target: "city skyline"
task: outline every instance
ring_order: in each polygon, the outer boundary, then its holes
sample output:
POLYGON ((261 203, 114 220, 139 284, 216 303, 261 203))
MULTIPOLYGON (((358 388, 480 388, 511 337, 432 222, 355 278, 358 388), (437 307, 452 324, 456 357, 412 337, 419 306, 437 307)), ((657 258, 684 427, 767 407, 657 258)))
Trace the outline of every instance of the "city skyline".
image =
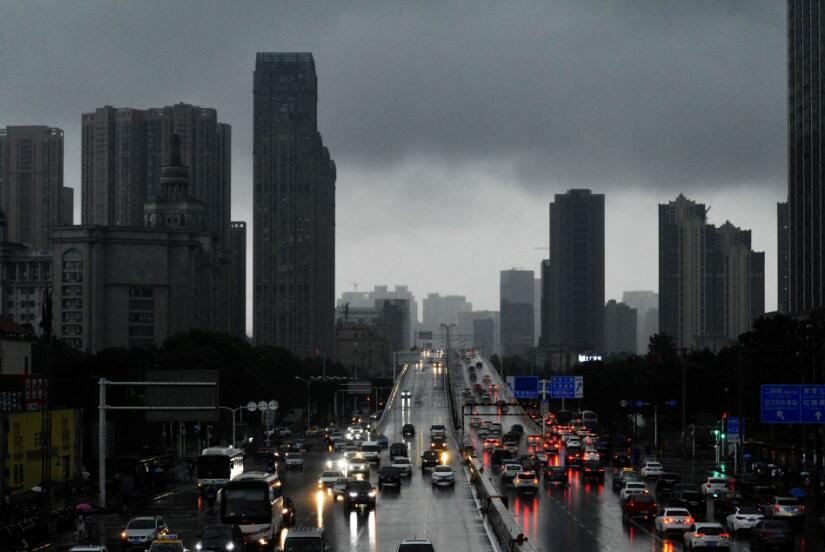
MULTIPOLYGON (((65 54, 27 68, 11 57, 6 63, 17 75, 13 87, 0 83, 0 119, 6 124, 44 124, 65 129, 65 185, 75 189, 75 220, 79 220, 81 114, 101 105, 170 105, 181 102, 214 107, 233 128, 233 220, 251 220, 251 138, 252 96, 248 84, 251 57, 259 50, 313 51, 324 83, 320 92, 319 123, 339 165, 336 297, 357 281, 363 285, 404 280, 421 298, 429 291, 464 295, 479 309, 498 308, 498 270, 513 266, 538 271, 547 229, 543 211, 553 195, 580 185, 606 195, 606 297, 619 297, 627 289, 656 289, 656 206, 682 192, 712 207, 707 219, 718 226, 728 219, 753 230, 753 248, 766 251, 766 310, 776 308, 775 202, 784 200, 786 189, 786 24, 783 5, 765 1, 727 11, 704 2, 681 8, 682 27, 664 10, 631 6, 595 14, 571 3, 533 4, 516 17, 525 29, 509 49, 487 45, 483 30, 502 14, 496 5, 473 16, 465 33, 450 37, 452 23, 469 15, 459 6, 442 8, 434 31, 454 64, 435 63, 441 51, 417 37, 416 29, 432 24, 433 14, 400 7, 398 13, 379 10, 363 15, 366 27, 331 25, 351 18, 353 8, 276 7, 256 13, 232 14, 230 7, 205 7, 198 22, 221 20, 229 33, 243 25, 245 40, 225 46, 193 35, 178 23, 193 12, 184 1, 159 20, 150 11, 116 14, 99 32, 124 39, 123 49, 95 54, 110 70, 109 79, 97 79, 76 59, 93 33, 67 32, 56 25, 64 6, 51 6, 54 18, 42 18, 37 6, 13 6, 2 24, 4 46, 26 42, 19 31, 34 29, 63 43, 65 54), (469 80, 457 89, 432 91, 435 100, 422 105, 420 86, 441 79, 458 60, 492 75, 483 64, 490 58, 510 72, 530 74, 529 91, 546 90, 555 99, 547 109, 530 94, 503 84, 507 79, 469 80), (571 102, 602 102, 610 94, 609 106, 621 105, 622 114, 598 110, 599 156, 587 141, 588 131, 562 112, 581 115, 571 102), (490 134, 477 126, 481 109, 512 94, 502 140, 475 138, 490 134), (594 29, 606 24, 606 44, 618 44, 631 20, 638 31, 633 48, 623 47, 605 61, 601 46, 588 43, 594 29), (577 39, 562 25, 555 38, 528 21, 550 13, 562 21, 584 19, 585 36, 577 39), (411 87, 412 96, 382 85, 368 94, 353 94, 352 79, 373 80, 390 66, 390 77, 411 87), (581 54, 577 61, 546 60, 527 46, 542 43, 548 48, 571 41, 581 54), (703 29, 704 44, 697 53, 683 53, 691 21, 714 16, 717 25, 703 29), (693 78, 688 83, 660 73, 667 58, 674 57, 676 70, 689 63, 693 78), (127 64, 119 63, 147 31, 153 36, 146 55, 127 64), (459 228, 450 227, 448 209, 455 205, 492 217, 465 217, 459 228), (393 39, 404 29, 405 40, 390 52, 377 44, 389 39, 375 20, 388 23, 393 39), (372 251, 392 251, 401 236, 406 254, 391 256, 392 262, 372 262, 372 251), (660 159, 643 153, 653 136, 674 153, 660 159), (73 83, 57 97, 39 85, 46 77, 73 83), (449 257, 431 244, 447 231, 458 246, 449 257), (427 123, 444 117, 464 132, 440 130, 433 135, 427 123), (448 271, 419 270, 417 259, 429 256, 434 264, 456 267, 448 271), (461 101, 470 89, 485 89, 484 104, 461 101), (601 84, 581 76, 583 63, 602 73, 601 84), (679 101, 659 102, 673 92, 673 82, 680 82, 679 101), (476 277, 468 281, 458 268, 474 263, 476 277), (630 67, 631 80, 617 73, 615 66, 630 67), (660 46, 658 54, 643 54, 653 41, 660 46), (733 79, 714 78, 721 71, 736 71, 733 79), (367 55, 366 62, 352 63, 353 53, 367 55), (669 37, 664 38, 658 25, 667 21, 669 37), (529 71, 531 65, 543 68, 540 76, 529 71), (633 270, 624 270, 627 259, 634 259, 633 270), (286 15, 290 25, 269 15, 286 15), (328 36, 315 31, 333 27, 328 36), (561 130, 568 144, 558 144, 561 130), (127 25, 138 32, 121 33, 127 25)), ((80 26, 96 8, 92 3, 71 7, 80 26)), ((249 320, 253 295, 247 297, 249 320)), ((43 45, 30 44, 35 55, 43 45)))

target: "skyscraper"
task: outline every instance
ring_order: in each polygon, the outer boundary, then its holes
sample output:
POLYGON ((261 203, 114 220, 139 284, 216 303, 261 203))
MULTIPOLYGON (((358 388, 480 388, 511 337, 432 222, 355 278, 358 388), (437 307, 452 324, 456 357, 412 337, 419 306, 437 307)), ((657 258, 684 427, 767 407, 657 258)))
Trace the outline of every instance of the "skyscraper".
POLYGON ((298 355, 307 355, 317 351, 323 354, 332 354, 334 345, 335 217, 335 166, 317 128, 317 78, 313 56, 309 53, 257 53, 254 77, 254 172, 253 193, 254 215, 254 292, 253 321, 255 342, 288 348, 298 355))
POLYGON ((622 296, 622 302, 637 310, 637 339, 636 354, 645 354, 648 350, 648 345, 650 336, 658 333, 658 316, 659 296, 656 292, 649 290, 638 290, 634 291, 625 291, 622 296), (656 310, 656 317, 648 316, 649 311, 656 310))
POLYGON ((246 338, 246 259, 247 227, 246 222, 238 221, 232 221, 230 227, 230 241, 229 245, 231 266, 230 273, 229 299, 230 305, 230 324, 229 333, 235 337, 246 338))
POLYGON ((636 340, 637 318, 637 311, 624 303, 618 303, 612 299, 605 304, 605 334, 603 351, 607 354, 625 353, 635 354, 637 346, 636 340))
POLYGON ((789 303, 789 251, 788 202, 781 202, 777 204, 777 249, 778 253, 777 260, 777 310, 782 313, 788 313, 789 303))
POLYGON ((511 269, 500 272, 500 324, 501 346, 503 356, 525 356, 534 343, 534 272, 530 270, 511 269))
POLYGON ((822 230, 822 222, 825 217, 825 196, 822 192, 822 173, 825 168, 821 136, 825 135, 825 121, 820 110, 823 101, 820 69, 825 50, 820 2, 805 2, 794 0, 788 2, 788 102, 789 110, 788 133, 788 199, 789 259, 788 312, 797 315, 825 306, 825 237, 822 230))
POLYGON ((677 348, 693 348, 705 334, 704 302, 705 298, 705 273, 704 269, 705 251, 706 208, 680 194, 675 201, 659 205, 659 331, 673 337, 677 348))
POLYGON ((557 194, 549 209, 550 227, 549 267, 548 340, 547 346, 556 349, 580 352, 601 352, 604 336, 605 243, 604 208, 605 196, 586 189, 573 189, 564 194, 557 194))
POLYGON ((34 250, 42 250, 48 248, 50 227, 62 224, 65 215, 63 207, 63 133, 61 129, 44 126, 11 126, 0 130, 0 209, 5 213, 7 228, 6 241, 22 243, 34 250))

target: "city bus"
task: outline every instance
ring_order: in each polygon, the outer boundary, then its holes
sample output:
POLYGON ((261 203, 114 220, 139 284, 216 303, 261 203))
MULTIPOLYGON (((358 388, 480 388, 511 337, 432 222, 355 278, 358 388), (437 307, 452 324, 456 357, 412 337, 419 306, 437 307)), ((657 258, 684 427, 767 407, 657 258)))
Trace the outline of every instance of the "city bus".
POLYGON ((213 487, 218 488, 223 487, 243 473, 244 469, 244 455, 242 450, 230 447, 212 447, 203 449, 197 465, 197 486, 202 491, 207 487, 213 487))
POLYGON ((276 540, 280 535, 283 519, 283 499, 280 479, 277 474, 251 471, 242 474, 227 484, 221 492, 220 513, 222 524, 233 525, 237 524, 243 532, 245 545, 272 550, 276 547, 276 540))

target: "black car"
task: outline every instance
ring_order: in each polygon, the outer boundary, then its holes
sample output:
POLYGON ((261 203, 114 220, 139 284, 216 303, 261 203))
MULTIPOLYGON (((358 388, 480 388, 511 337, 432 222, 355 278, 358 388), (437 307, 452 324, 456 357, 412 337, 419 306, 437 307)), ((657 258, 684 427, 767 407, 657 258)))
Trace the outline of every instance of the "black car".
POLYGON ((568 479, 567 468, 562 466, 549 466, 544 469, 544 486, 566 486, 568 483, 568 479))
POLYGON ((520 457, 517 461, 517 463, 521 464, 525 472, 526 471, 537 471, 541 468, 540 463, 537 457, 532 455, 525 455, 520 457))
POLYGON ((345 506, 348 509, 355 505, 361 504, 365 505, 369 508, 374 508, 376 501, 376 491, 369 481, 363 480, 358 481, 352 481, 347 487, 344 494, 345 506))
POLYGON ((630 456, 626 453, 621 452, 613 453, 612 462, 612 466, 619 468, 624 467, 628 467, 632 465, 632 460, 630 456))
POLYGON ((514 433, 518 433, 520 435, 524 433, 524 429, 522 425, 520 424, 513 424, 510 428, 510 432, 514 433))
POLYGON ((605 470, 601 461, 597 460, 587 460, 582 467, 582 479, 594 479, 603 483, 605 475, 605 470))
POLYGON ((227 550, 242 550, 244 545, 244 539, 239 525, 213 525, 205 527, 196 540, 196 549, 202 552, 224 552, 227 550))
POLYGON ((414 436, 415 434, 415 427, 411 424, 404 424, 402 428, 402 435, 405 436, 414 436))
POLYGON ((430 446, 432 450, 445 450, 448 448, 446 439, 443 437, 432 437, 430 446))
POLYGON ((700 520, 704 519, 706 512, 706 500, 698 491, 692 490, 680 490, 675 493, 671 501, 671 505, 685 507, 695 519, 700 520))
POLYGON ((439 465, 439 453, 431 450, 423 452, 421 459, 421 466, 422 472, 428 469, 432 469, 438 465, 439 465))
POLYGON ((391 461, 396 457, 408 457, 408 446, 404 443, 392 443, 389 449, 389 454, 391 461))
POLYGON ((509 450, 503 447, 495 447, 490 456, 490 462, 493 467, 500 466, 504 460, 509 458, 512 456, 509 450))
POLYGON ((566 447, 566 464, 572 467, 581 467, 583 458, 583 452, 581 448, 573 446, 574 447, 566 447))
POLYGON ((378 473, 378 485, 379 489, 388 486, 400 487, 401 483, 401 470, 397 468, 389 466, 381 467, 378 473))
POLYGON ((291 498, 285 496, 283 499, 282 515, 283 525, 287 527, 293 525, 295 521, 296 511, 294 504, 291 498))
POLYGON ((673 491, 675 487, 675 485, 681 481, 680 477, 677 473, 671 472, 662 472, 657 481, 656 482, 656 490, 657 494, 662 493, 669 493, 673 491))
POLYGON ((794 538, 792 534, 791 528, 786 522, 771 520, 763 520, 756 525, 752 530, 751 535, 750 549, 754 551, 771 550, 785 550, 790 551, 794 550, 794 538))

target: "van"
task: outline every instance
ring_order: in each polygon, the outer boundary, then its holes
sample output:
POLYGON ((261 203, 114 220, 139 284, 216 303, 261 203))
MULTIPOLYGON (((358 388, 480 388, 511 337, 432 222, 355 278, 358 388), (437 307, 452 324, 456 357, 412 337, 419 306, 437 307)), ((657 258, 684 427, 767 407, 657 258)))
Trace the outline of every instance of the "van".
POLYGON ((284 540, 282 552, 327 552, 329 549, 325 542, 325 535, 323 529, 299 528, 296 530, 289 530, 284 540))

